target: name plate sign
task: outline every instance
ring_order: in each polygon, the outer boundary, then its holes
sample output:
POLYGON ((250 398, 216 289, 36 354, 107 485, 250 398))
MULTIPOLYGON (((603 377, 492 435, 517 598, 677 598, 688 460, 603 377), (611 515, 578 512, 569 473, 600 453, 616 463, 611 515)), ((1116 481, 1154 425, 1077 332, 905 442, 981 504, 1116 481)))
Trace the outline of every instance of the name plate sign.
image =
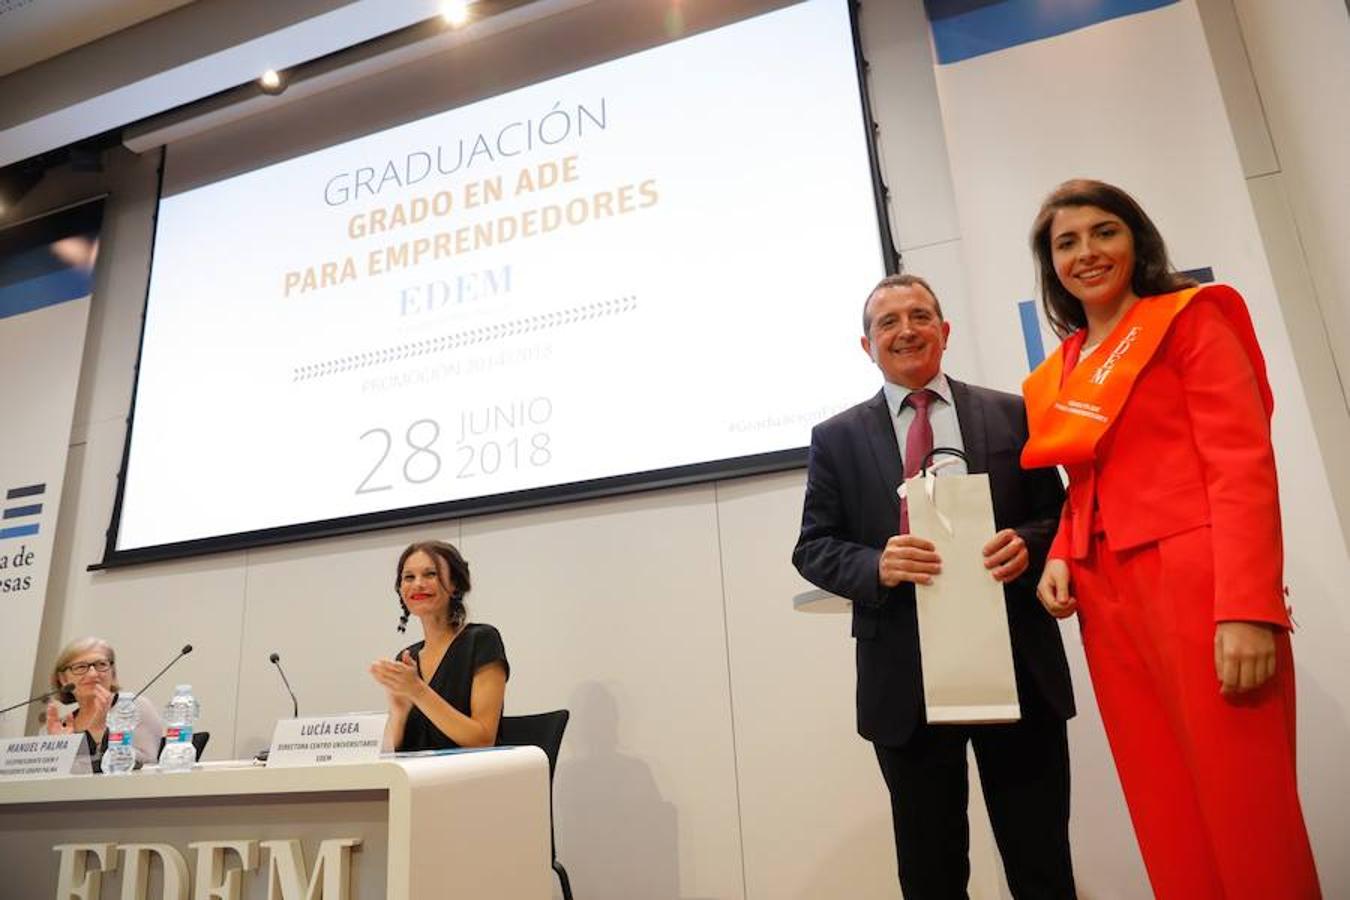
POLYGON ((0 743, 0 779, 15 780, 89 773, 88 756, 81 753, 84 746, 85 737, 82 732, 62 735, 42 735, 31 737, 7 739, 0 743), (83 765, 77 766, 77 761, 82 761, 83 765))
POLYGON ((288 719, 277 722, 267 761, 267 767, 291 767, 376 761, 380 755, 387 714, 361 714, 288 719))

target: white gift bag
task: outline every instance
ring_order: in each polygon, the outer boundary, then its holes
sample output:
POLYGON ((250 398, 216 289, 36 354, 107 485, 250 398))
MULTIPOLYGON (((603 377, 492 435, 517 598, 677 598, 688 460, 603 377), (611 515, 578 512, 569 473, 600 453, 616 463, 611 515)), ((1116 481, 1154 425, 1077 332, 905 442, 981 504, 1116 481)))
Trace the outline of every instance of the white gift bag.
MULTIPOLYGON (((911 533, 933 543, 942 562, 942 571, 930 585, 916 584, 918 627, 927 722, 932 723, 1006 723, 1021 719, 1003 588, 983 565, 982 547, 996 534, 988 474, 949 475, 935 478, 935 470, 943 465, 943 460, 905 482, 900 492, 906 499, 911 533)), ((958 451, 940 448, 930 453, 962 455, 958 451)))

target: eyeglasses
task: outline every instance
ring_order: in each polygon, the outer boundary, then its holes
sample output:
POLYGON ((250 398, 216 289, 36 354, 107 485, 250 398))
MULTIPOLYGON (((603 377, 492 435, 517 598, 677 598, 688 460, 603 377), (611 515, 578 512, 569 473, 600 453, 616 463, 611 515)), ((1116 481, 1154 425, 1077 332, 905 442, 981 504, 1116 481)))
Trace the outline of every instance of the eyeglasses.
POLYGON ((64 670, 69 672, 76 676, 83 676, 92 668, 100 674, 108 672, 112 667, 112 663, 105 659, 95 660, 96 661, 75 663, 65 667, 64 670))

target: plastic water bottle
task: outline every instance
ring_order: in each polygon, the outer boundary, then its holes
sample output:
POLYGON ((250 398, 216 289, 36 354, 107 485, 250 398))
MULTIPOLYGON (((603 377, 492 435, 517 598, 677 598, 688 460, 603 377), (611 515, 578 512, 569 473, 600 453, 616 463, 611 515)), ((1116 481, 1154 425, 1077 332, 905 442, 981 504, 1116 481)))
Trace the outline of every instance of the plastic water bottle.
POLYGON ((158 760, 161 772, 186 772, 191 770, 196 760, 196 752, 191 740, 195 724, 200 712, 199 704, 193 695, 190 685, 181 684, 176 687, 174 696, 165 708, 165 743, 158 760))
POLYGON ((133 693, 118 693, 114 703, 108 713, 106 721, 108 744, 101 761, 101 770, 104 774, 115 775, 129 773, 135 769, 136 757, 133 741, 134 731, 139 722, 139 713, 135 701, 137 696, 133 693))

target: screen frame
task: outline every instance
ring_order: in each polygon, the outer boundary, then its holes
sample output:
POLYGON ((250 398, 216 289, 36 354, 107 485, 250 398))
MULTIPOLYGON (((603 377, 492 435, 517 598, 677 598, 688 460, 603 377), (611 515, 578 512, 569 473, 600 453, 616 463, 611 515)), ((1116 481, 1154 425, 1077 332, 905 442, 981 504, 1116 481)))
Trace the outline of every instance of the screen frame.
MULTIPOLYGON (((453 500, 121 550, 117 546, 129 463, 147 320, 150 288, 168 150, 161 146, 140 333, 122 457, 117 476, 115 497, 101 561, 88 566, 89 572, 271 546, 421 524, 646 492, 796 469, 806 465, 808 448, 801 447, 666 468, 453 500)), ((896 247, 888 213, 890 194, 882 176, 877 138, 878 126, 873 116, 868 81, 868 67, 861 40, 859 0, 841 0, 848 10, 860 115, 872 186, 875 213, 884 275, 900 272, 901 257, 896 247)), ((581 71, 597 63, 585 62, 567 72, 581 71)), ((488 99, 499 94, 491 93, 466 102, 488 99)), ((735 24, 756 16, 751 15, 727 24, 735 24)))

